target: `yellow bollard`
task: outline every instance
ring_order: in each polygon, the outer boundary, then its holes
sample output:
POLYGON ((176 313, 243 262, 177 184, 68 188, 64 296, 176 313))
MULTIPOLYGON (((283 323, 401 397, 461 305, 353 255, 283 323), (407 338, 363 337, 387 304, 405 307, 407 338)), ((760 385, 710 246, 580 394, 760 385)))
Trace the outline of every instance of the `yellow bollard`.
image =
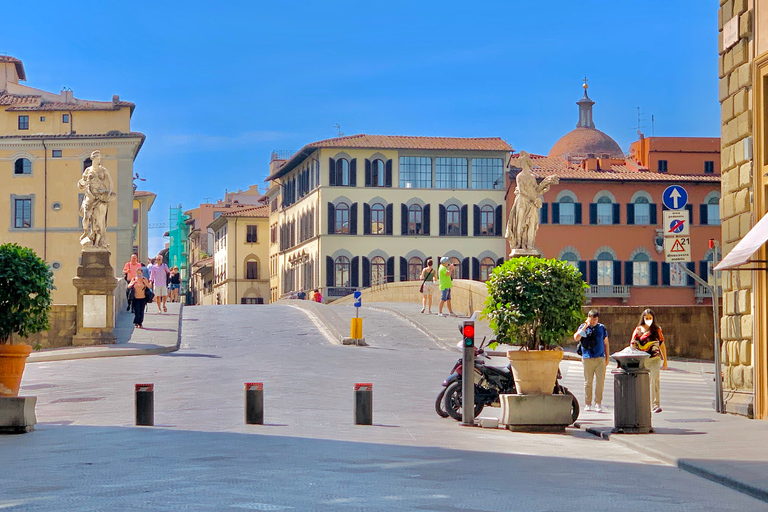
POLYGON ((362 339, 363 319, 357 317, 351 319, 351 333, 350 337, 353 339, 362 339))

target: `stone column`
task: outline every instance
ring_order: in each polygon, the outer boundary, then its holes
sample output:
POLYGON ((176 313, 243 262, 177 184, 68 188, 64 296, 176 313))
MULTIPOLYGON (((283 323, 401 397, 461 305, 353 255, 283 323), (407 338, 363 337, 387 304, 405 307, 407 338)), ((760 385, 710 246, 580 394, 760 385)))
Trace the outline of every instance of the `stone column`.
POLYGON ((72 342, 73 346, 79 346, 117 343, 114 332, 115 322, 114 291, 118 283, 114 275, 114 270, 110 263, 110 252, 106 250, 95 250, 84 250, 81 254, 81 263, 77 270, 77 275, 73 280, 73 284, 77 290, 77 328, 72 342))

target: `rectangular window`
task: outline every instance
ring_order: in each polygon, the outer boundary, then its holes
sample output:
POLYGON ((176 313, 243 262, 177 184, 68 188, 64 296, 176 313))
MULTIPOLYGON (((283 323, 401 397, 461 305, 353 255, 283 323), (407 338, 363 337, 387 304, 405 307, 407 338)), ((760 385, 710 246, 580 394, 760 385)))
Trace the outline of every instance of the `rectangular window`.
POLYGON ((249 243, 257 243, 257 226, 255 225, 248 225, 247 227, 246 242, 249 243))
POLYGON ((258 262, 254 261, 248 261, 246 265, 246 279, 254 280, 258 280, 258 262))
POLYGON ((464 189, 468 188, 468 167, 466 158, 436 158, 435 166, 436 188, 441 189, 464 189))
POLYGON ((219 211, 215 211, 214 214, 214 219, 216 219, 221 216, 223 212, 219 211))
POLYGON ((40 119, 41 122, 45 122, 46 121, 46 117, 45 116, 41 116, 40 119))
POLYGON ((636 261, 632 263, 633 279, 633 286, 650 286, 650 279, 649 262, 645 261, 636 261))
POLYGON ((264 299, 262 298, 254 298, 244 297, 242 298, 241 299, 241 304, 250 304, 255 305, 264 304, 264 299))
POLYGON ((28 130, 29 128, 29 116, 27 115, 19 115, 18 118, 18 129, 21 130, 28 130))
POLYGON ((606 285, 613 285, 613 261, 599 260, 601 261, 597 261, 598 269, 598 275, 597 284, 605 286, 606 285))
POLYGON ((432 162, 431 158, 425 157, 400 157, 399 162, 400 188, 432 188, 432 162))
POLYGON ((670 264, 670 286, 687 286, 687 275, 683 269, 681 263, 674 262, 670 264))
POLYGON ((720 225, 719 204, 707 204, 707 225, 720 225))
POLYGON ((30 228, 32 227, 32 199, 15 199, 14 210, 14 227, 19 229, 30 228))
POLYGON ((472 189, 502 189, 504 186, 503 163, 502 159, 482 158, 474 158, 472 161, 472 189))
POLYGON ((667 160, 658 160, 658 172, 660 173, 664 173, 668 172, 668 164, 667 160))
POLYGON ((613 203, 597 203, 597 224, 604 225, 608 225, 613 224, 613 203))
POLYGON ((637 225, 650 225, 650 204, 636 203, 634 206, 634 223, 637 225))
POLYGON ((714 172, 714 161, 705 161, 704 170, 705 174, 713 174, 714 172))
POLYGON ((52 158, 61 158, 62 156, 62 150, 52 150, 52 158))
POLYGON ((559 224, 571 225, 575 224, 575 203, 559 203, 559 224))
POLYGON ((140 209, 136 208, 134 208, 133 211, 133 224, 138 224, 140 219, 140 209))
POLYGON ((70 122, 70 118, 69 114, 63 114, 62 117, 62 122, 64 123, 68 123, 70 122))

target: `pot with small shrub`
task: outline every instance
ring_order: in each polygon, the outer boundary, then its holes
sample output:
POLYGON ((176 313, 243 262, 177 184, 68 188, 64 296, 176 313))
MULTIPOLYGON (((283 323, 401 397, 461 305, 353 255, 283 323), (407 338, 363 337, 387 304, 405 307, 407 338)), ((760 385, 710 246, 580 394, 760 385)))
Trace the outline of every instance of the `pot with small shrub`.
POLYGON ((14 335, 23 338, 35 333, 49 329, 49 313, 52 301, 51 292, 54 288, 53 283, 53 275, 47 264, 31 249, 12 243, 0 245, 0 397, 18 396, 22 376, 27 358, 33 347, 25 342, 14 343, 14 335))

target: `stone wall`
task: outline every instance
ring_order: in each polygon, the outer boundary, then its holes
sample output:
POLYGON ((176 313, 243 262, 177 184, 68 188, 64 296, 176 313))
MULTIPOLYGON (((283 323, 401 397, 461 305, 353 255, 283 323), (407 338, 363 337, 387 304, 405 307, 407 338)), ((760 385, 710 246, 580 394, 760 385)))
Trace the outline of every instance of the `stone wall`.
POLYGON ((49 314, 50 330, 34 334, 26 338, 21 338, 15 335, 13 337, 13 343, 26 343, 35 346, 39 344, 42 349, 51 348, 72 346, 72 339, 76 331, 77 316, 76 305, 53 305, 49 314))
MULTIPOLYGON (((753 225, 752 150, 752 80, 751 57, 754 53, 753 34, 754 11, 747 0, 721 0, 718 13, 719 85, 719 98, 721 105, 721 157, 722 169, 720 210, 722 226, 723 255, 727 254, 743 238, 753 225), (723 26, 737 17, 739 26, 738 41, 732 46, 725 48, 723 26)), ((748 415, 754 392, 752 357, 753 319, 752 280, 750 271, 726 271, 721 273, 723 289, 723 314, 720 327, 723 344, 721 355, 727 411, 748 415)))

